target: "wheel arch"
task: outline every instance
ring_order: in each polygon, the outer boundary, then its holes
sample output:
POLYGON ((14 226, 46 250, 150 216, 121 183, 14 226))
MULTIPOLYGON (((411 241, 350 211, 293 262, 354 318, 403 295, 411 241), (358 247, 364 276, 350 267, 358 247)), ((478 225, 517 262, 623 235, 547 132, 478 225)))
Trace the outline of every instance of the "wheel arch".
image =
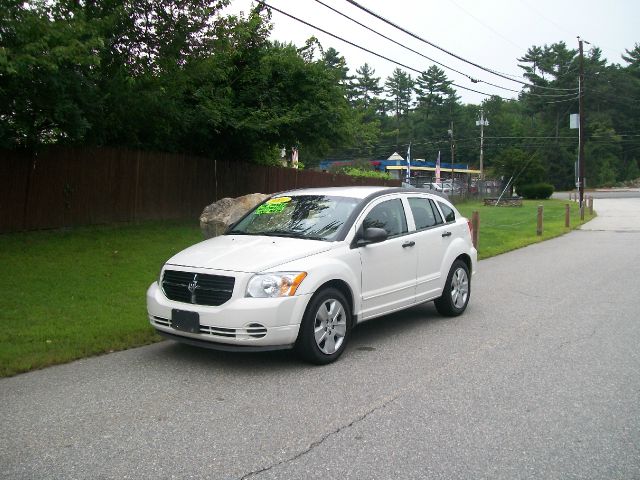
POLYGON ((471 258, 468 254, 464 253, 457 256, 455 260, 460 260, 465 263, 468 269, 469 273, 470 277, 471 276, 472 268, 472 262, 471 258))
POLYGON ((343 280, 337 279, 332 279, 321 284, 316 290, 316 294, 327 288, 333 288, 341 292, 345 297, 349 305, 350 310, 351 314, 351 325, 348 327, 352 328, 357 322, 357 318, 355 313, 355 307, 354 296, 351 288, 348 283, 343 280))

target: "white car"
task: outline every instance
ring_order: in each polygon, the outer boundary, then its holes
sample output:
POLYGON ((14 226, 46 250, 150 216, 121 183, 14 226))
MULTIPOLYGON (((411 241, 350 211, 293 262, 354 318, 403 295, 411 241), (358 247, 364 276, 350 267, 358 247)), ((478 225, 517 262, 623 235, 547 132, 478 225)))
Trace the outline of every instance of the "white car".
POLYGON ((302 357, 316 364, 329 364, 341 355, 356 324, 431 300, 442 315, 455 316, 465 311, 470 297, 471 278, 476 269, 477 252, 472 243, 470 225, 447 200, 419 189, 372 187, 336 187, 294 190, 274 195, 248 213, 221 236, 201 242, 175 255, 162 267, 159 278, 147 291, 148 318, 152 326, 163 336, 189 344, 224 350, 254 351, 295 348, 302 357))
POLYGON ((425 188, 444 193, 452 193, 454 189, 451 183, 436 183, 435 182, 431 183, 425 184, 425 188))

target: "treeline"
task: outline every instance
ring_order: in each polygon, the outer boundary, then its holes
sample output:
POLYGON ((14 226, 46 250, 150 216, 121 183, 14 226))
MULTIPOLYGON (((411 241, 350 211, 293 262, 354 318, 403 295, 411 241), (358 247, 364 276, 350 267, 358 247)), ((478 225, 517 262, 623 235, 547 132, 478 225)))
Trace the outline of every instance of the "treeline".
MULTIPOLYGON (((259 7, 243 15, 225 16, 221 14, 231 0, 4 0, 0 5, 0 148, 36 150, 53 144, 118 146, 204 155, 216 158, 268 163, 277 162, 282 148, 299 147, 301 160, 309 168, 324 158, 363 160, 388 157, 394 150, 404 155, 411 142, 412 157, 434 160, 440 151, 443 159, 479 166, 479 111, 482 106, 490 125, 485 128, 485 168, 495 176, 518 176, 518 183, 546 181, 564 189, 573 185, 578 131, 569 129, 569 114, 578 112, 578 54, 563 43, 532 47, 518 60, 529 88, 499 77, 495 82, 521 91, 515 101, 492 96, 479 105, 463 104, 453 83, 435 64, 416 76, 397 68, 390 77, 382 80, 368 64, 361 65, 352 76, 344 58, 333 48, 324 49, 313 37, 302 47, 268 41, 271 24, 270 12, 259 7)), ((633 46, 622 58, 624 64, 607 64, 596 47, 585 54, 585 79, 587 186, 610 184, 640 177, 640 45, 633 46)))
MULTIPOLYGON (((336 153, 337 158, 381 158, 393 148, 404 155, 410 142, 412 157, 435 160, 439 152, 449 162, 451 158, 478 167, 480 140, 480 108, 490 123, 484 129, 484 165, 490 175, 517 178, 516 184, 548 182, 560 188, 571 188, 574 184, 574 166, 578 153, 578 130, 570 128, 569 115, 579 111, 578 94, 579 59, 577 50, 568 49, 564 42, 532 47, 518 60, 527 88, 499 77, 495 82, 512 88, 523 87, 515 101, 496 96, 488 97, 481 105, 461 104, 455 88, 443 70, 434 65, 416 77, 398 68, 384 81, 366 64, 356 70, 356 75, 349 77, 344 67, 342 77, 351 104, 365 128, 361 128, 361 141, 336 153)), ((601 58, 601 50, 595 47, 584 56, 586 129, 585 149, 587 186, 609 185, 640 178, 640 44, 622 55, 625 65, 609 64, 601 58)), ((480 81, 474 88, 483 88, 480 81)))
POLYGON ((34 149, 53 144, 120 146, 197 154, 220 158, 268 163, 280 153, 279 147, 304 146, 304 150, 317 157, 330 148, 349 142, 352 112, 333 71, 303 49, 267 41, 270 28, 269 12, 258 9, 239 16, 220 16, 221 10, 231 2, 224 0, 2 0, 0 8, 0 148, 21 148, 34 149))

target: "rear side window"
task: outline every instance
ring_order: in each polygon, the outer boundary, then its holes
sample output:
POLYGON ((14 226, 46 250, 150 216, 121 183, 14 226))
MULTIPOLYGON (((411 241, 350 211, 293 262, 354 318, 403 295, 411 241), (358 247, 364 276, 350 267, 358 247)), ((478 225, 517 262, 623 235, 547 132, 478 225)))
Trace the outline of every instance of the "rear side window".
POLYGON ((364 219, 363 224, 363 228, 381 228, 385 229, 390 237, 399 235, 407 232, 407 224, 404 209, 402 205, 402 201, 398 199, 394 199, 383 202, 375 206, 364 219))
POLYGON ((416 226, 416 230, 419 230, 435 226, 439 223, 442 223, 439 212, 436 217, 437 209, 434 213, 433 203, 428 199, 424 198, 413 197, 408 199, 409 203, 414 219, 416 226))
POLYGON ((445 204, 438 202, 441 209, 445 218, 445 223, 454 222, 455 220, 455 212, 450 207, 445 204))

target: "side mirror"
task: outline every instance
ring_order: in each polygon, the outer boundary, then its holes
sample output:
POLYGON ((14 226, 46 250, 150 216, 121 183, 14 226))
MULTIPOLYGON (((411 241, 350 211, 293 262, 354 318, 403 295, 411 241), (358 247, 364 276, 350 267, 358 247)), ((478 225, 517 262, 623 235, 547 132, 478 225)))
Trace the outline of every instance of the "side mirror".
POLYGON ((384 241, 388 238, 388 234, 385 229, 372 227, 370 228, 366 228, 362 234, 357 241, 357 247, 364 246, 369 244, 378 243, 384 241))

